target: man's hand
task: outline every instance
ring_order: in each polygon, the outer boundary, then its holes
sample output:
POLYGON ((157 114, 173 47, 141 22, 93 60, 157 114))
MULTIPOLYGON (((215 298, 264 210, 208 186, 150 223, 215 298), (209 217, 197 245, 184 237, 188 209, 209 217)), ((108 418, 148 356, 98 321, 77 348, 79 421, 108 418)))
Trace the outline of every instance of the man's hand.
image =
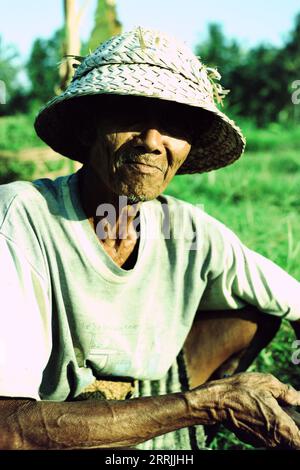
POLYGON ((277 447, 293 449, 300 449, 300 431, 291 417, 285 412, 281 406, 294 405, 300 405, 300 393, 291 387, 282 383, 271 374, 249 373, 240 373, 226 379, 209 382, 188 392, 191 408, 194 415, 199 417, 203 425, 203 412, 207 413, 207 424, 221 423, 233 432, 240 439, 257 447, 277 447), (205 401, 203 394, 207 397, 205 401))
POLYGON ((197 424, 209 425, 222 423, 240 438, 257 446, 270 447, 300 448, 300 432, 291 417, 279 405, 300 405, 300 393, 280 382, 274 376, 256 373, 241 373, 229 378, 210 382, 189 391, 151 397, 135 398, 128 400, 110 400, 67 402, 34 401, 26 399, 0 399, 0 449, 90 449, 95 448, 114 449, 132 447, 144 441, 177 429, 197 424))

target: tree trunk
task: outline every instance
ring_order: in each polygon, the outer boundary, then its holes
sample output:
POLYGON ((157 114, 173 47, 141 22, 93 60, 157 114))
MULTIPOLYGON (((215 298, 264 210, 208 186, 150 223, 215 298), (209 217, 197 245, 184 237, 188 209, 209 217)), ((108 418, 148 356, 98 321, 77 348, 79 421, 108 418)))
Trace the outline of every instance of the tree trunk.
MULTIPOLYGON (((80 55, 80 47, 79 24, 82 13, 76 12, 76 0, 64 0, 64 7, 65 29, 65 38, 63 50, 63 56, 74 55, 80 55)), ((67 60, 63 60, 60 67, 60 91, 64 91, 68 85, 73 75, 74 70, 72 65, 74 61, 70 58, 67 58, 67 60)))

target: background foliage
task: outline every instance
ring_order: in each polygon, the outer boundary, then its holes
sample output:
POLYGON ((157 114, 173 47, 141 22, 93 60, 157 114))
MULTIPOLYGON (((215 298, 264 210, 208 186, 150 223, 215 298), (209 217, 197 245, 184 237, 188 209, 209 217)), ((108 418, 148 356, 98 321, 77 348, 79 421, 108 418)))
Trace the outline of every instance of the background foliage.
POLYGON ((115 2, 103 0, 99 0, 98 3, 95 15, 95 24, 90 37, 88 44, 88 49, 93 50, 100 44, 112 36, 116 35, 121 33, 122 27, 121 23, 118 19, 115 6, 115 2))
MULTIPOLYGON (((195 46, 195 51, 207 66, 217 66, 221 73, 223 86, 231 91, 225 101, 225 110, 238 121, 247 138, 246 155, 232 166, 208 174, 176 177, 168 188, 168 193, 191 202, 203 204, 206 211, 223 222, 239 235, 245 244, 276 262, 296 278, 300 280, 300 243, 298 237, 300 230, 299 212, 300 208, 300 166, 299 153, 300 131, 300 106, 291 103, 292 81, 300 79, 300 13, 284 44, 280 48, 267 44, 260 44, 248 50, 243 48, 237 40, 225 36, 221 26, 217 24, 209 25, 206 39, 195 46)), ((0 36, 0 79, 7 83, 8 103, 0 108, 0 184, 19 179, 48 176, 52 177, 73 171, 69 160, 55 158, 41 166, 36 162, 20 158, 18 152, 28 149, 45 151, 46 147, 36 136, 33 130, 33 124, 36 113, 40 106, 52 96, 59 84, 58 64, 61 59, 64 30, 58 30, 48 39, 37 38, 33 44, 29 60, 24 66, 28 77, 28 86, 23 86, 18 77, 19 67, 16 61, 18 54, 16 47, 6 44, 0 36)), ((293 333, 288 322, 284 322, 276 338, 259 356, 252 368, 264 372, 271 372, 283 381, 300 388, 300 377, 296 367, 291 362, 293 333)), ((87 43, 81 46, 84 54, 104 40, 119 32, 121 28, 113 0, 99 0, 95 16, 95 26, 87 43)), ((240 449, 249 448, 224 429, 212 443, 213 448, 240 449)))

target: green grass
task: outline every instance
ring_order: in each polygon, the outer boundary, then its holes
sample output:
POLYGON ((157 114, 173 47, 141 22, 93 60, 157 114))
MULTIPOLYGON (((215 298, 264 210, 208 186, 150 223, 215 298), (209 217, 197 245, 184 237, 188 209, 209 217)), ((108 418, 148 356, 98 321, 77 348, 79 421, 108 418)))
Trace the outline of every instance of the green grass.
POLYGON ((24 148, 27 148, 43 146, 45 145, 36 135, 33 127, 35 116, 34 112, 26 116, 22 114, 13 116, 0 117, 0 150, 18 151, 24 148))
POLYGON ((31 162, 21 162, 16 159, 10 160, 12 159, 0 159, 0 184, 5 184, 13 181, 20 180, 25 180, 29 181, 32 180, 36 169, 35 163, 31 162))
POLYGON ((284 125, 276 123, 272 123, 263 129, 257 129, 253 123, 253 122, 246 120, 238 120, 238 123, 242 129, 247 139, 247 151, 271 151, 272 149, 279 150, 299 150, 300 128, 297 122, 284 125))

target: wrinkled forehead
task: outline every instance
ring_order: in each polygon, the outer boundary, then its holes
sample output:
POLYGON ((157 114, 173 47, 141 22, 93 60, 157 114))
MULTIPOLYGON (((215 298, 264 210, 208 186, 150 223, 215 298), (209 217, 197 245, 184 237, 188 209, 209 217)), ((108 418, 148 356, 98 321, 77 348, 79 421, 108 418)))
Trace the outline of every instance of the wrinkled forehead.
POLYGON ((147 121, 169 123, 170 126, 179 126, 183 128, 191 127, 206 128, 211 122, 211 116, 209 112, 183 104, 164 100, 153 97, 145 97, 129 95, 125 96, 119 95, 104 95, 97 98, 93 107, 94 111, 94 123, 99 124, 107 122, 113 122, 117 124, 136 122, 145 122, 147 121))
POLYGON ((193 140, 195 126, 195 122, 189 115, 190 111, 187 106, 155 98, 150 98, 128 95, 124 96, 120 95, 99 95, 101 96, 89 97, 88 104, 85 108, 85 117, 81 117, 82 126, 80 125, 81 130, 88 127, 92 140, 105 134, 109 134, 121 132, 133 132, 140 131, 147 126, 152 126, 175 138, 179 138, 189 141, 193 140))
POLYGON ((88 128, 93 131, 97 129, 98 132, 112 126, 116 129, 122 129, 137 123, 144 123, 150 120, 169 128, 182 130, 190 135, 197 131, 206 130, 211 124, 213 117, 211 113, 203 109, 171 101, 164 100, 153 97, 149 97, 129 95, 100 94, 96 95, 84 96, 69 100, 69 112, 77 121, 78 129, 88 128))
POLYGON ((140 114, 154 116, 163 113, 172 114, 190 113, 194 112, 191 106, 164 100, 153 97, 146 97, 130 95, 125 96, 121 95, 103 95, 99 101, 100 105, 99 110, 99 114, 111 115, 126 112, 132 114, 140 114))

